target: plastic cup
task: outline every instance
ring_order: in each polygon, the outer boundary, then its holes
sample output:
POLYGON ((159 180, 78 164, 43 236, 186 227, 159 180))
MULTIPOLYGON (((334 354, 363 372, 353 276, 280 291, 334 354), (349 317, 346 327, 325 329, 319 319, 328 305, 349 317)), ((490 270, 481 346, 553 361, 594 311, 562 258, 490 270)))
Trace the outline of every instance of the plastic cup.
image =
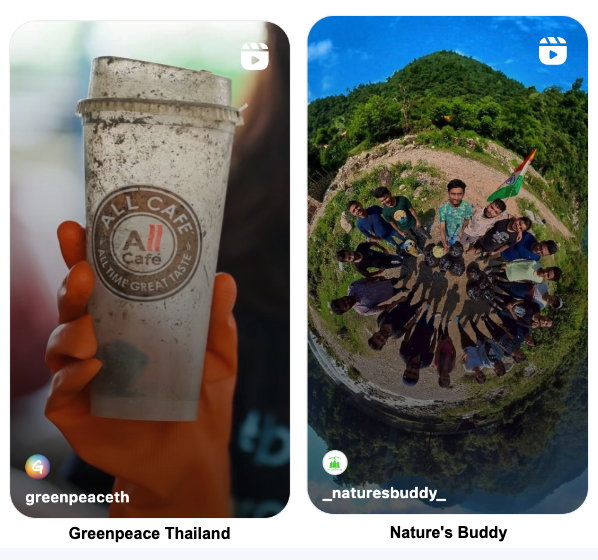
POLYGON ((145 420, 195 420, 197 413, 215 273, 234 132, 241 119, 239 111, 230 106, 230 80, 210 73, 114 57, 93 59, 88 98, 79 102, 76 110, 82 118, 85 156, 87 258, 96 273, 96 286, 89 307, 98 341, 98 357, 104 365, 91 385, 91 415, 106 417, 145 420))

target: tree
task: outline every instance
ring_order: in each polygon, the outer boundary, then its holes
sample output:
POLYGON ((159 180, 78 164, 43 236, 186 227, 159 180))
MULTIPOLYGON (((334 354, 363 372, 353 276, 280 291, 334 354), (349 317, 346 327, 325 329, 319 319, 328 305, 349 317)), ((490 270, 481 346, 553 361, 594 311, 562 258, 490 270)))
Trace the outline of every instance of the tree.
POLYGON ((401 107, 397 101, 389 99, 385 99, 378 95, 373 95, 365 104, 357 106, 352 119, 347 129, 347 134, 351 140, 357 143, 365 140, 369 143, 387 139, 393 135, 399 135, 402 131, 403 121, 401 107))

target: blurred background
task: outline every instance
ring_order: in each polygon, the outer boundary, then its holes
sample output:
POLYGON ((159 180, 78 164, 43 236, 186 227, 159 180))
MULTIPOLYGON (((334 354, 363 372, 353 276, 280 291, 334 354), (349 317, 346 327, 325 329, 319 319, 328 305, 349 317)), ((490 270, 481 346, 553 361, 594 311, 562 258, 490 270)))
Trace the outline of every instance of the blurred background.
POLYGON ((219 269, 234 274, 240 293, 235 312, 239 329, 240 365, 231 451, 233 459, 233 486, 236 515, 244 517, 265 517, 277 514, 288 501, 289 329, 289 179, 288 42, 282 30, 261 22, 32 22, 19 27, 10 43, 11 83, 11 494, 17 509, 30 516, 107 516, 107 510, 89 506, 65 507, 43 505, 39 510, 23 505, 26 492, 53 492, 41 486, 102 492, 110 491, 111 479, 81 463, 43 413, 50 375, 44 361, 46 341, 57 324, 55 293, 67 271, 59 250, 55 229, 63 220, 85 221, 82 128, 74 109, 78 100, 87 97, 90 63, 94 57, 109 55, 209 71, 232 78, 232 106, 250 104, 244 115, 246 125, 238 130, 235 140, 220 252, 219 269), (266 70, 251 72, 240 67, 241 46, 248 41, 268 44, 271 62, 266 70), (52 466, 50 475, 42 481, 31 481, 24 472, 25 460, 35 452, 47 456, 52 466), (268 276, 262 274, 258 264, 269 267, 268 276))

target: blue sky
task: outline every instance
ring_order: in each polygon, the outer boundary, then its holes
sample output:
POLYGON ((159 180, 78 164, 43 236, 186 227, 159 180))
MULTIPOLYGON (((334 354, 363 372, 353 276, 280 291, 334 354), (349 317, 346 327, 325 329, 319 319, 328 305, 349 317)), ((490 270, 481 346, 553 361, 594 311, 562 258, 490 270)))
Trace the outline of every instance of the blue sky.
POLYGON ((588 59, 587 37, 584 29, 577 21, 566 17, 502 17, 330 17, 317 22, 311 30, 308 41, 309 80, 308 87, 308 100, 343 93, 362 83, 382 81, 415 59, 439 50, 451 50, 476 59, 484 63, 529 87, 533 85, 540 91, 554 84, 567 90, 578 76, 584 78, 583 90, 587 91, 588 59), (543 65, 539 59, 539 43, 543 37, 561 37, 567 42, 567 61, 561 65, 543 65))

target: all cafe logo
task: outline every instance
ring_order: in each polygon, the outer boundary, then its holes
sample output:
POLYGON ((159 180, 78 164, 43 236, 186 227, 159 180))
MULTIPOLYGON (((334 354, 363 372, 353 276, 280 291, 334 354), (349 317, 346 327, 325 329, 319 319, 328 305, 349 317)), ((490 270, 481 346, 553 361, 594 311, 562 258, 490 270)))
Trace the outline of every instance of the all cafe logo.
POLYGON ((193 277, 200 259, 202 242, 200 225, 193 209, 184 199, 172 192, 153 186, 132 186, 114 190, 100 204, 94 220, 92 240, 93 254, 99 278, 107 289, 122 298, 135 301, 156 301, 172 296, 183 288, 193 277))
POLYGON ((332 475, 339 475, 343 473, 347 469, 348 465, 348 461, 346 456, 343 452, 336 450, 332 450, 325 454, 323 461, 323 467, 326 472, 332 475))

